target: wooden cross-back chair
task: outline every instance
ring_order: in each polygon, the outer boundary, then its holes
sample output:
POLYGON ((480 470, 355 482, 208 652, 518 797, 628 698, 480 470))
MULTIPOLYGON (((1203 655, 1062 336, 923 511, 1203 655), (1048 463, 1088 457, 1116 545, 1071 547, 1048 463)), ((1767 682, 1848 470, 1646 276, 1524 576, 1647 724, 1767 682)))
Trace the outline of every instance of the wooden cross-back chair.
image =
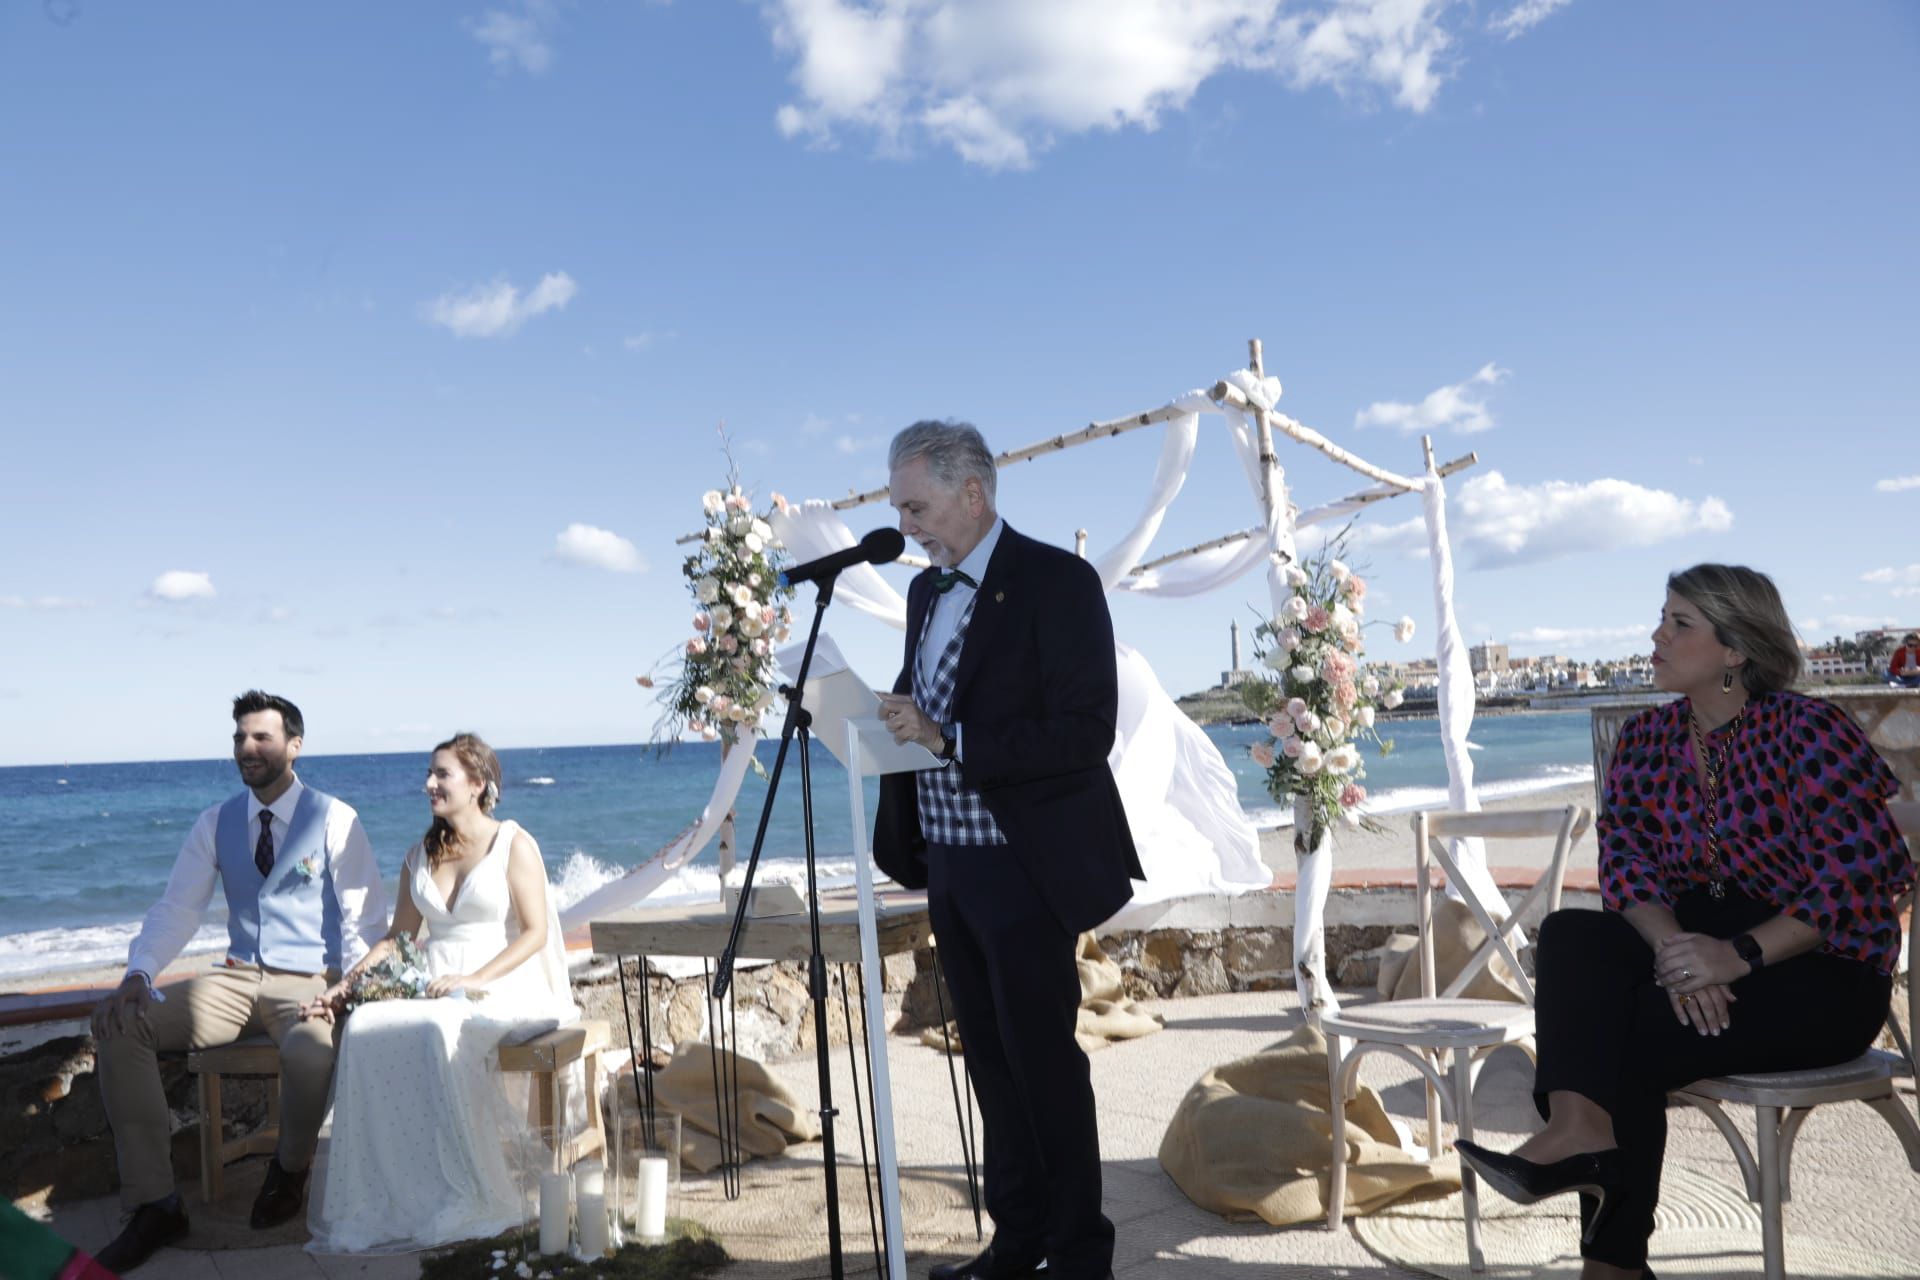
MULTIPOLYGON (((1332 1122, 1328 1225, 1338 1230, 1344 1218, 1347 1150, 1343 1101, 1353 1086, 1362 1057, 1381 1051, 1413 1064, 1425 1079, 1427 1105, 1427 1143, 1430 1159, 1441 1155, 1440 1123, 1443 1097, 1448 1102, 1458 1137, 1473 1138, 1472 1088, 1481 1063, 1495 1048, 1512 1043, 1533 1057, 1534 987, 1521 957, 1520 920, 1539 908, 1548 913, 1559 908, 1567 863, 1572 849, 1593 819, 1586 808, 1572 804, 1563 808, 1492 813, 1453 811, 1421 812, 1414 819, 1416 916, 1421 998, 1348 1006, 1321 1018, 1320 1027, 1327 1040, 1332 1122), (1491 839, 1554 839, 1548 867, 1503 919, 1477 897, 1449 851, 1450 840, 1475 837, 1491 839), (1486 938, 1444 990, 1438 991, 1432 935, 1433 896, 1432 873, 1435 861, 1458 891, 1486 938), (1496 955, 1505 959, 1525 1002, 1462 997, 1469 983, 1489 967, 1496 955)), ((1485 1267, 1479 1234, 1476 1174, 1463 1166, 1462 1177, 1469 1264, 1476 1273, 1485 1267)))

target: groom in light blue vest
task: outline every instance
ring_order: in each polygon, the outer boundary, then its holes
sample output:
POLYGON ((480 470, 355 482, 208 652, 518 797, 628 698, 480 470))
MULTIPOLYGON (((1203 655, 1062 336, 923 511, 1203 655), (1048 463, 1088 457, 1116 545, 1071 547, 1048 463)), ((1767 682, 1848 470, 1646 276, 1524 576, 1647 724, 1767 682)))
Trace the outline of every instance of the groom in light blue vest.
POLYGON ((325 1021, 301 1021, 300 1012, 386 932, 386 897, 368 842, 352 807, 303 785, 292 770, 303 743, 304 719, 291 701, 253 689, 234 700, 233 755, 247 790, 204 811, 185 840, 162 899, 149 911, 131 948, 126 979, 93 1013, 97 1069, 117 1152, 127 1225, 96 1257, 107 1268, 123 1274, 187 1233, 187 1218, 174 1184, 170 1158, 170 1120, 155 1053, 202 1048, 264 1032, 278 1045, 281 1062, 280 1142, 252 1210, 254 1228, 274 1227, 299 1212, 332 1075, 336 1028, 325 1021), (227 901, 228 948, 218 967, 157 992, 153 980, 181 952, 200 924, 217 879, 227 901))

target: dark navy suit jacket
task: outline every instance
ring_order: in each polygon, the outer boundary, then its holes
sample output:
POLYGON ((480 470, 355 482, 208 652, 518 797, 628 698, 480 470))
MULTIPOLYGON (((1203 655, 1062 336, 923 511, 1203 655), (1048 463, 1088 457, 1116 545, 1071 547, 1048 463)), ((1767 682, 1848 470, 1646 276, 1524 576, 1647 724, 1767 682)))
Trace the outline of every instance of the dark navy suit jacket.
MULTIPOLYGON (((1133 895, 1128 877, 1144 879, 1120 797, 1106 760, 1116 735, 1117 675, 1111 620, 1100 581, 1092 566, 1068 552, 1026 537, 1005 526, 982 578, 959 660, 952 720, 963 726, 963 758, 952 766, 981 796, 1037 892, 1063 927, 1078 934, 1114 915, 1133 895)), ((915 773, 883 776, 873 845, 876 864, 909 889, 926 886, 925 841, 920 825, 915 773)), ((915 578, 909 587, 905 661, 893 691, 910 693, 912 665, 934 593, 931 569, 915 578)))

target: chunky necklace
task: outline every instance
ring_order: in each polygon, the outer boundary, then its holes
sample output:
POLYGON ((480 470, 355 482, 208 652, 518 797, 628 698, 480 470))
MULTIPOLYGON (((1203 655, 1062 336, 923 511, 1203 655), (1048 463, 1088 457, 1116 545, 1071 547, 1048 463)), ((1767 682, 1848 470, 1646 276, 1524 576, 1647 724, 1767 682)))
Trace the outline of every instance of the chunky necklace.
MULTIPOLYGON (((1715 899, 1724 899, 1726 892, 1725 876, 1720 857, 1718 830, 1718 816, 1722 774, 1726 758, 1723 751, 1710 746, 1697 713, 1690 712, 1691 729, 1697 755, 1704 766, 1705 784, 1704 804, 1706 843, 1706 866, 1709 893, 1715 899)), ((1722 745, 1730 744, 1741 723, 1744 707, 1728 723, 1722 745)))

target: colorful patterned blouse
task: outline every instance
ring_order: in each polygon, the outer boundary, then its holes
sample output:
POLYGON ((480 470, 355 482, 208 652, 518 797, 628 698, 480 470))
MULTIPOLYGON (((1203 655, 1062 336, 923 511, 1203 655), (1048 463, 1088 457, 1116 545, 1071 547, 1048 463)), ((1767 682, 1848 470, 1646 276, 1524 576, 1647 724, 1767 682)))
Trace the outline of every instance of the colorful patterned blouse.
MULTIPOLYGON (((1893 972, 1901 946, 1898 900, 1914 880, 1914 863, 1885 805, 1898 791, 1897 779, 1847 714, 1827 702, 1792 693, 1775 693, 1749 700, 1735 732, 1715 731, 1724 756, 1718 825, 1721 869, 1731 889, 1764 901, 1823 932, 1822 949, 1893 972)), ((1613 911, 1652 901, 1670 905, 1678 894, 1708 886, 1705 831, 1689 721, 1690 701, 1683 697, 1635 716, 1624 725, 1608 768, 1599 834, 1599 875, 1604 904, 1613 911)))

